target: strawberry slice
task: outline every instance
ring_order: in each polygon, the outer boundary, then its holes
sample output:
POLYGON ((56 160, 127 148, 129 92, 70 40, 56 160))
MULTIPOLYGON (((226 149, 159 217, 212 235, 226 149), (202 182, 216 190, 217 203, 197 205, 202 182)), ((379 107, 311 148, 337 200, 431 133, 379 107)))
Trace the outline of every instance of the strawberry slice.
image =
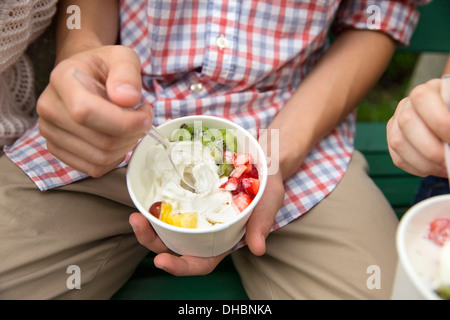
POLYGON ((252 201, 252 199, 248 194, 244 193, 240 193, 233 197, 233 202, 240 212, 244 211, 250 204, 252 201))
POLYGON ((235 177, 230 177, 228 180, 219 187, 220 188, 224 189, 228 191, 232 191, 236 190, 236 189, 238 185, 238 179, 235 177))
POLYGON ((237 188, 235 190, 231 191, 232 195, 234 196, 240 193, 245 192, 242 185, 242 179, 238 179, 238 181, 237 188))
POLYGON ((227 150, 223 152, 223 158, 224 162, 222 163, 233 164, 234 164, 235 156, 236 155, 232 152, 227 150))
POLYGON ((236 167, 244 165, 251 162, 251 155, 249 154, 239 153, 235 156, 234 163, 234 164, 236 167))
POLYGON ((252 178, 259 179, 258 171, 256 167, 255 166, 251 164, 247 164, 247 168, 243 174, 242 177, 248 178, 252 178))
POLYGON ((241 180, 244 191, 253 198, 254 197, 255 197, 258 192, 260 184, 260 182, 258 179, 252 178, 242 178, 241 180))
POLYGON ((247 168, 245 165, 243 165, 239 166, 235 167, 235 168, 231 174, 231 177, 238 178, 240 178, 243 173, 244 173, 247 168))
POLYGON ((448 240, 450 240, 450 219, 446 218, 437 218, 430 223, 430 228, 428 236, 428 238, 434 242, 438 245, 441 246, 448 240))

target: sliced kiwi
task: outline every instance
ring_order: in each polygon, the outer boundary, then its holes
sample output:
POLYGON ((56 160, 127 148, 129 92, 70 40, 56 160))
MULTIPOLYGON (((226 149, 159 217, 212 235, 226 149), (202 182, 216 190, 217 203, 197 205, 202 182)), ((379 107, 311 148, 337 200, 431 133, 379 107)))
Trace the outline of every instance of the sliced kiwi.
POLYGON ((213 158, 218 165, 218 173, 220 177, 225 176, 229 176, 234 169, 234 164, 224 163, 223 155, 224 151, 236 152, 237 146, 236 138, 232 132, 234 130, 209 128, 205 126, 201 126, 183 123, 180 128, 173 131, 171 137, 171 141, 182 141, 197 140, 201 139, 202 143, 209 148, 210 151, 213 158))
POLYGON ((236 138, 233 133, 229 130, 224 129, 220 129, 224 142, 224 150, 227 150, 232 152, 236 152, 236 147, 237 143, 236 142, 236 138))
POLYGON ((217 164, 218 164, 222 163, 223 157, 223 140, 216 140, 209 142, 206 146, 208 147, 213 158, 217 164))
POLYGON ((184 128, 181 128, 174 130, 171 135, 170 139, 172 142, 179 141, 188 141, 192 140, 192 136, 190 132, 186 129, 184 128))
POLYGON ((197 126, 193 124, 188 124, 190 125, 184 124, 179 128, 187 129, 189 133, 190 133, 194 140, 202 138, 204 134, 208 129, 207 127, 203 126, 197 126))
POLYGON ((436 290, 436 293, 444 300, 450 300, 450 286, 442 285, 436 290))
POLYGON ((218 165, 218 169, 217 174, 218 172, 219 177, 228 176, 226 177, 230 176, 230 175, 234 169, 234 165, 232 164, 227 163, 223 163, 218 165))

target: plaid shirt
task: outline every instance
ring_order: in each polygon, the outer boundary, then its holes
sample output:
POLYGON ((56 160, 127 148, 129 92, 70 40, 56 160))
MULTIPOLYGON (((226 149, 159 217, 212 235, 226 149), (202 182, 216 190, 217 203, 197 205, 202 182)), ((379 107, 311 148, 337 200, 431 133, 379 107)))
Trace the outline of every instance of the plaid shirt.
MULTIPOLYGON (((363 29, 371 28, 368 20, 373 12, 367 9, 374 4, 381 14, 380 29, 401 43, 407 44, 418 19, 418 15, 414 8, 416 1, 400 0, 395 1, 379 0, 365 1, 325 0, 281 1, 200 0, 194 1, 161 1, 121 0, 121 42, 134 49, 141 57, 143 82, 143 100, 153 104, 155 111, 155 124, 159 124, 169 119, 194 114, 207 114, 227 118, 255 133, 260 129, 267 127, 326 49, 329 30, 334 22, 333 27, 337 32, 348 27, 363 29)), ((353 150, 353 140, 355 129, 355 116, 353 112, 312 150, 296 173, 285 182, 286 195, 283 207, 279 210, 273 229, 283 226, 310 209, 334 189, 346 170, 353 150)), ((67 166, 47 152, 44 140, 36 125, 12 146, 5 148, 5 152, 36 184, 41 191, 68 184, 87 176, 67 166)), ((121 166, 128 162, 128 156, 121 166)))

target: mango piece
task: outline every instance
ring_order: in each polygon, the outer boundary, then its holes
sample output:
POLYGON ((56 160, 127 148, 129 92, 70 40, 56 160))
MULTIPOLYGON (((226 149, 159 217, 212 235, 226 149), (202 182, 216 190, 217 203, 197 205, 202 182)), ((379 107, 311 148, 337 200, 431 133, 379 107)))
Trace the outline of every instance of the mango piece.
POLYGON ((197 212, 173 213, 172 210, 172 205, 168 204, 169 203, 162 202, 161 207, 161 212, 160 217, 161 221, 168 223, 168 224, 184 228, 197 228, 197 212))

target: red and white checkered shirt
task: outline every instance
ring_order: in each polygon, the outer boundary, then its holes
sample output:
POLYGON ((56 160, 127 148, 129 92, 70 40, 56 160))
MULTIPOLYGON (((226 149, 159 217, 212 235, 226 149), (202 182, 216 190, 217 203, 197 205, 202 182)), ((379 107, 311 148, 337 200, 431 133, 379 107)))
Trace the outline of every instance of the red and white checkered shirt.
MULTIPOLYGON (((154 104, 156 125, 169 119, 196 114, 207 114, 227 118, 255 133, 260 129, 266 128, 293 93, 295 89, 327 48, 329 31, 333 27, 337 31, 350 27, 362 29, 373 28, 374 19, 379 18, 379 29, 402 43, 407 44, 419 17, 413 6, 420 1, 396 0, 348 1, 344 0, 258 1, 225 0, 163 1, 121 0, 121 40, 123 44, 132 48, 139 54, 142 64, 144 101, 154 104)), ((285 182, 286 194, 284 203, 276 218, 274 229, 283 226, 310 209, 334 189, 346 170, 353 150, 353 140, 355 129, 355 115, 351 114, 311 151, 297 172, 285 182)), ((5 148, 5 152, 36 184, 42 190, 59 187, 87 176, 67 166, 47 152, 45 140, 40 134, 36 125, 13 145, 5 148)), ((126 165, 128 158, 121 164, 126 165)))

